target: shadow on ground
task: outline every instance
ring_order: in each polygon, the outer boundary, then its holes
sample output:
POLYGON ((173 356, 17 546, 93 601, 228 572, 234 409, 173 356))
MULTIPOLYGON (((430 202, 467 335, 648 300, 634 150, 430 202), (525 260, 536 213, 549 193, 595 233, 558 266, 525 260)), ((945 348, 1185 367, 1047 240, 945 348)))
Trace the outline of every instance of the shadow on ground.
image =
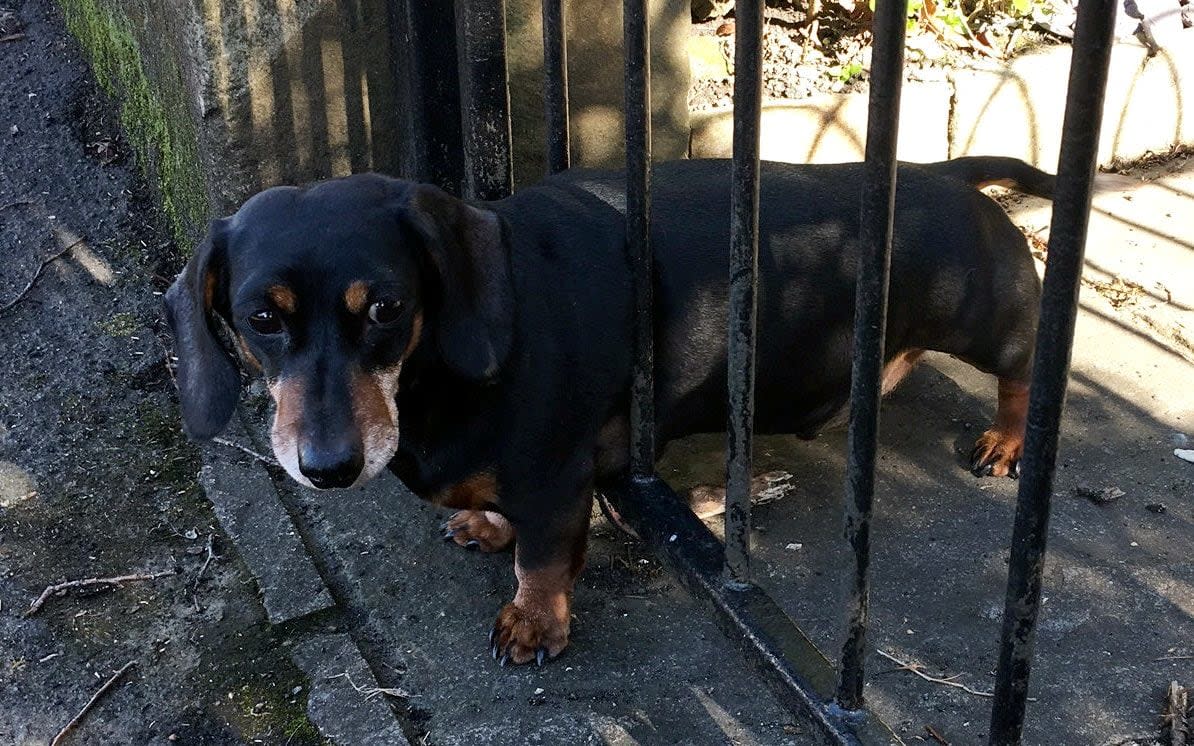
MULTIPOLYGON (((1104 744, 1140 735, 1144 744, 1158 736, 1163 691, 1171 679, 1190 681, 1194 663, 1174 657, 1194 654, 1194 467, 1172 456, 1174 436, 1194 428, 1193 365, 1112 320, 1095 298, 1093 311, 1081 313, 1057 475, 1044 594, 1025 743, 1104 744), (1101 490, 1109 486, 1125 494, 1106 506, 1077 495, 1079 488, 1101 490)), ((1017 483, 1007 479, 976 479, 964 470, 965 456, 994 413, 994 381, 957 360, 934 355, 884 403, 874 539, 870 644, 906 662, 922 664, 927 672, 988 692, 993 686, 1017 483)), ((763 439, 755 467, 760 471, 782 469, 796 476, 785 498, 756 507, 754 542, 760 582, 832 659, 841 648, 844 613, 842 603, 846 549, 842 540, 845 434, 839 430, 810 443, 783 437, 763 439)), ((925 736, 928 724, 953 743, 985 743, 991 700, 919 679, 872 652, 867 697, 874 709, 904 737, 925 736)), ((680 488, 719 479, 720 438, 701 437, 668 454, 662 474, 680 488)))

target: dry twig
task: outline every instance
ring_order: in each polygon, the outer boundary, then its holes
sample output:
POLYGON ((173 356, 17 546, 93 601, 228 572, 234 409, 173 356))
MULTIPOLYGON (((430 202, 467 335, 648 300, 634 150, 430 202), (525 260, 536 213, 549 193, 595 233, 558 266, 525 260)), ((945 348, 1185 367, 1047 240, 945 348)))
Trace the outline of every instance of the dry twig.
POLYGON ((220 437, 212 438, 212 442, 221 445, 239 450, 246 454, 263 463, 274 467, 281 468, 280 463, 269 457, 261 454, 252 449, 230 440, 220 437))
POLYGON ((192 600, 196 610, 200 610, 199 604, 197 598, 199 585, 203 579, 210 564, 216 556, 214 549, 214 541, 215 537, 214 533, 210 533, 206 545, 206 557, 200 569, 195 581, 192 593, 192 600))
POLYGON ((369 700, 381 695, 385 695, 402 699, 408 699, 413 696, 404 690, 395 688, 375 687, 370 687, 357 685, 351 678, 350 674, 345 672, 337 675, 328 676, 326 680, 331 680, 339 678, 345 678, 351 687, 357 692, 365 695, 365 699, 369 700))
POLYGON ((95 693, 74 718, 63 727, 52 740, 50 746, 58 746, 72 729, 76 727, 104 694, 130 669, 135 665, 135 661, 129 661, 106 681, 95 693))
POLYGON ((1189 690, 1180 686, 1177 681, 1171 681, 1167 693, 1164 721, 1169 733, 1169 746, 1186 746, 1188 734, 1189 690))
POLYGON ((211 562, 216 556, 214 550, 214 540, 215 536, 212 532, 208 538, 206 546, 206 557, 204 562, 195 581, 195 591, 197 592, 199 583, 201 582, 211 562))
POLYGON ((69 581, 48 586, 23 615, 27 618, 38 612, 52 595, 63 593, 68 589, 98 586, 116 587, 126 582, 154 580, 176 574, 174 570, 168 570, 155 573, 145 574, 134 574, 104 578, 92 578, 69 581))
POLYGON ((993 697, 993 692, 976 690, 964 684, 950 680, 957 677, 941 678, 932 676, 924 672, 921 665, 904 662, 880 649, 875 649, 878 654, 899 666, 901 670, 907 670, 927 681, 960 689, 975 696, 988 697, 993 697))
POLYGON ((0 206, 0 212, 15 207, 34 204, 34 201, 29 199, 19 199, 0 206))
POLYGON ((0 43, 11 42, 17 41, 26 38, 26 34, 22 33, 15 33, 0 37, 0 43))
POLYGON ((28 283, 12 301, 0 307, 0 315, 5 314, 22 301, 33 287, 44 271, 49 265, 70 251, 85 240, 81 238, 61 249, 43 260, 28 283))
POLYGON ((934 740, 944 746, 950 746, 949 741, 944 738, 933 726, 926 724, 924 728, 927 734, 934 740))

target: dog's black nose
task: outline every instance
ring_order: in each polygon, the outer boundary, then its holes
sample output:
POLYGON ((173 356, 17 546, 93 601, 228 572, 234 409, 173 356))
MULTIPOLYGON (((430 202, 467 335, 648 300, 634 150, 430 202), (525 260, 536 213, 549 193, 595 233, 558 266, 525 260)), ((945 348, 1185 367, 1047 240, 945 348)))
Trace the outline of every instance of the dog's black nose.
POLYGON ((352 448, 334 449, 319 449, 307 447, 300 449, 299 458, 300 471, 316 488, 323 489, 342 488, 351 486, 359 476, 363 467, 363 457, 359 449, 352 448))

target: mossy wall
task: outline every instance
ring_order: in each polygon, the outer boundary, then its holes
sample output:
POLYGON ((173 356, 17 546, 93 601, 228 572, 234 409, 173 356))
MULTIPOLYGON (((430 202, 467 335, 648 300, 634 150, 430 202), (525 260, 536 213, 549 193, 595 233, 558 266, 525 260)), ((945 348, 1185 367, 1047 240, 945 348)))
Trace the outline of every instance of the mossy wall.
POLYGON ((162 209, 176 239, 185 244, 190 243, 201 230, 206 220, 209 205, 197 151, 197 133, 184 97, 185 87, 176 61, 170 55, 156 55, 152 61, 148 60, 128 15, 120 7, 95 0, 59 0, 69 30, 78 40, 89 59, 100 86, 119 103, 121 122, 125 136, 135 153, 138 165, 160 194, 162 209))
MULTIPOLYGON (((72 34, 78 38, 103 88, 119 102, 124 131, 142 169, 159 191, 163 210, 179 242, 188 246, 203 232, 208 217, 229 214, 255 191, 279 184, 296 184, 363 171, 377 171, 398 176, 404 144, 399 81, 403 71, 395 71, 389 0, 58 0, 72 34)), ((568 0, 573 164, 617 168, 622 162, 622 65, 620 5, 596 0, 568 0)), ((510 73, 516 174, 520 183, 532 183, 543 173, 542 55, 539 0, 508 0, 508 62, 510 73)), ((688 148, 688 67, 685 42, 689 23, 688 0, 652 0, 654 152, 657 158, 683 158, 688 148)))

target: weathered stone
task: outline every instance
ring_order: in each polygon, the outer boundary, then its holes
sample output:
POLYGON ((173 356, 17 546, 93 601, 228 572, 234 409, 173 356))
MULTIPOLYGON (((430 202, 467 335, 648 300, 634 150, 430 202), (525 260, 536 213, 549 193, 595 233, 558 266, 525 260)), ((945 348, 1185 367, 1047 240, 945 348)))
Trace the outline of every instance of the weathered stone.
POLYGON ((347 634, 329 634, 315 636, 295 646, 291 656, 295 664, 306 673, 310 684, 307 700, 308 715, 323 736, 334 743, 349 746, 357 744, 407 746, 409 742, 385 701, 386 694, 376 691, 377 683, 353 641, 347 634))
MULTIPOLYGON (((950 74, 955 88, 950 157, 985 154, 1015 156, 1052 171, 1057 167, 1071 50, 1067 45, 1018 58, 1001 72, 959 71, 950 74)), ((1099 153, 1100 165, 1116 159, 1133 159, 1150 152, 1164 152, 1176 144, 1194 142, 1194 120, 1184 112, 1184 102, 1194 100, 1194 44, 1179 45, 1150 56, 1146 47, 1136 43, 1121 43, 1114 46, 1104 108, 1099 153)))
POLYGON ((734 0, 691 0, 691 16, 694 21, 703 21, 723 16, 733 9, 734 5, 734 0))
MULTIPOLYGON (((594 167, 622 168, 624 161, 623 103, 624 99, 622 3, 603 0, 567 0, 566 4, 572 164, 594 167)), ((545 172, 541 4, 539 0, 509 0, 507 7, 507 57, 510 80, 515 179, 519 184, 535 183, 545 172)), ((651 23, 652 156, 659 161, 685 157, 688 150, 689 126, 687 95, 690 81, 686 45, 690 25, 688 0, 648 0, 648 11, 651 23)))
POLYGON ((288 515, 279 501, 273 483, 257 464, 243 465, 221 458, 218 463, 205 465, 200 474, 200 481, 224 530, 232 540, 240 557, 244 560, 257 581, 269 619, 274 625, 334 606, 334 602, 306 552, 288 515))
MULTIPOLYGON (((867 93, 824 95, 793 103, 768 103, 763 107, 760 149, 762 159, 798 163, 828 163, 860 160, 864 154, 867 114, 867 93)), ((944 83, 906 83, 903 89, 898 150, 900 159, 925 162, 945 159, 948 152, 949 89, 944 83)), ((729 157, 732 153, 732 110, 725 109, 693 115, 691 157, 729 157)))
POLYGON ((731 72, 730 61, 723 49, 722 39, 715 36, 693 36, 688 39, 687 46, 690 70, 693 78, 700 79, 720 79, 728 77, 731 72))
MULTIPOLYGON (((392 17, 386 0, 335 3, 330 0, 288 0, 275 4, 226 0, 58 0, 105 86, 120 100, 130 141, 160 190, 166 210, 182 240, 198 237, 211 213, 227 214, 255 190, 281 183, 298 183, 367 170, 399 174, 403 141, 399 77, 393 66, 392 17)), ((595 0, 569 0, 568 42, 574 163, 615 168, 621 164, 623 145, 621 132, 623 71, 621 5, 595 0)), ((544 172, 541 5, 538 0, 510 0, 507 5, 508 51, 516 178, 521 184, 536 181, 544 172)), ((657 158, 680 158, 686 153, 688 65, 684 47, 689 17, 688 0, 651 0, 654 151, 657 158)))
POLYGON ((335 495, 294 488, 292 496, 315 546, 333 568, 347 608, 371 644, 364 652, 375 671, 401 673, 398 685, 409 691, 434 742, 446 746, 526 744, 724 743, 727 723, 736 730, 735 743, 807 744, 808 733, 791 734, 790 719, 701 605, 688 596, 647 557, 648 548, 611 538, 610 529, 595 530, 590 538, 587 567, 574 593, 572 647, 545 667, 500 667, 488 652, 487 637, 495 614, 514 592, 511 554, 473 554, 443 540, 436 529, 446 512, 413 496, 392 475, 384 474, 368 484, 335 495))

